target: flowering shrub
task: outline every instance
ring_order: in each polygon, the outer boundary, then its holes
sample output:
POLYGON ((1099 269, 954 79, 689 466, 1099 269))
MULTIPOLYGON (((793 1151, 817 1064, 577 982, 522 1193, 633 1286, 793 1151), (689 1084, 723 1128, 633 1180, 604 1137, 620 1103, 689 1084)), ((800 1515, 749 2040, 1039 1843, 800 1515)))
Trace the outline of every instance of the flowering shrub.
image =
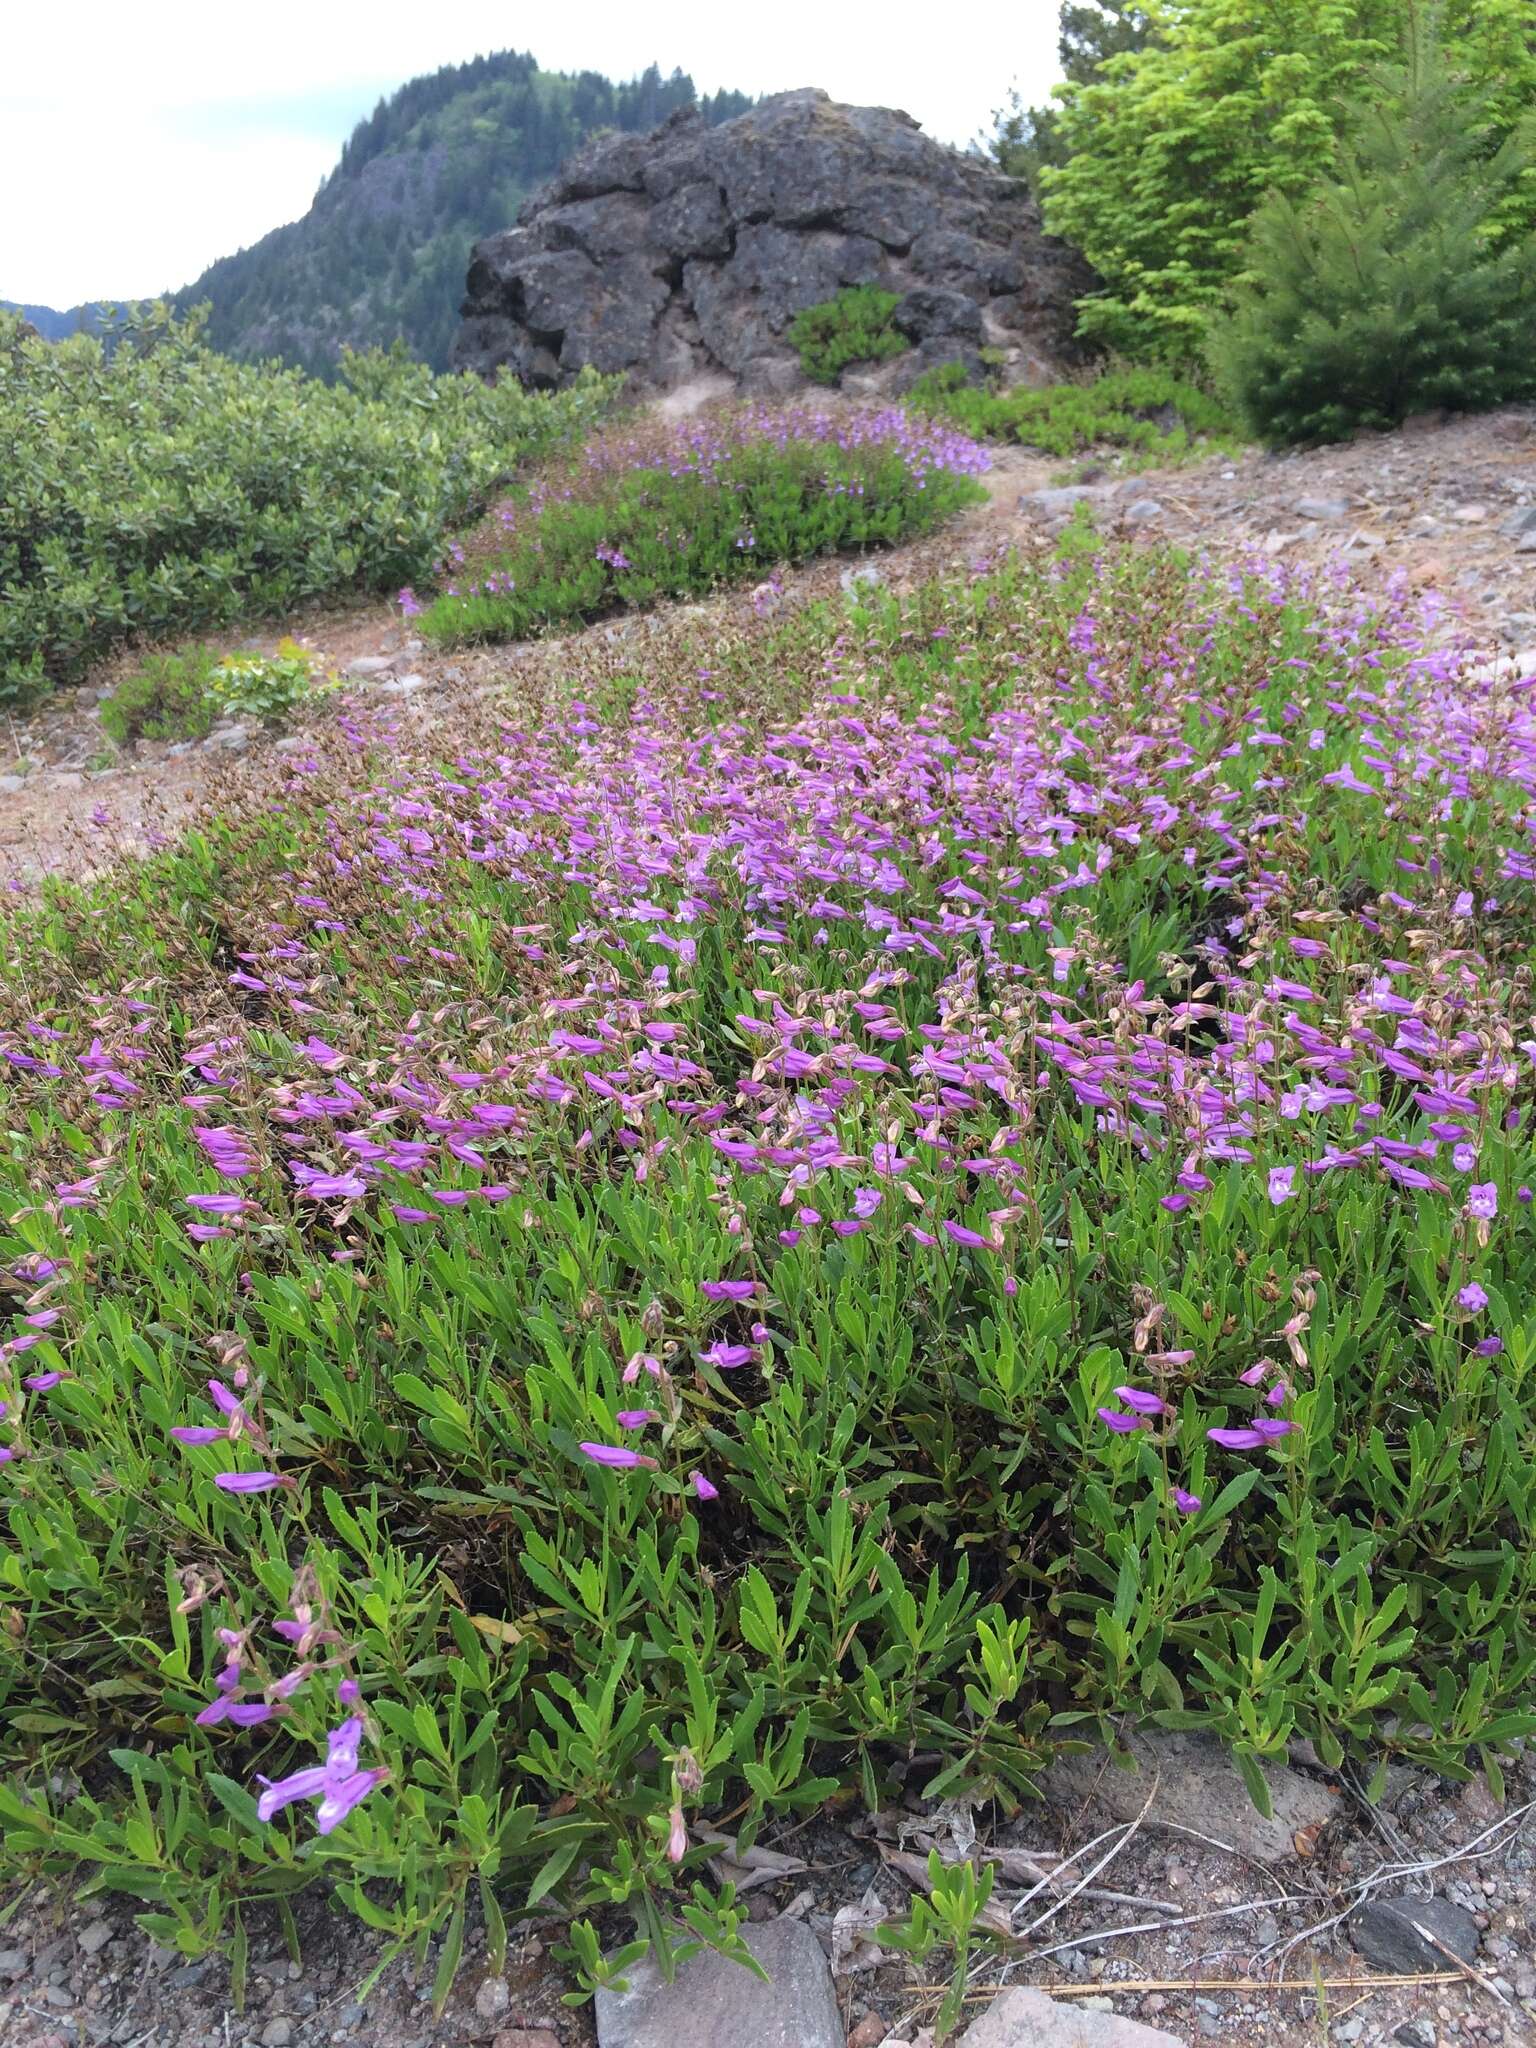
POLYGON ((18 341, 0 313, 0 698, 53 682, 79 679, 90 663, 129 639, 170 638, 351 588, 389 589, 428 567, 448 527, 476 510, 492 487, 571 432, 582 432, 608 403, 609 389, 599 379, 557 396, 527 394, 511 379, 492 388, 469 376, 439 378, 397 356, 352 357, 342 366, 358 388, 328 385, 270 365, 237 364, 200 346, 196 322, 178 326, 158 314, 129 332, 107 359, 95 338, 18 341))
POLYGON ((289 757, 289 796, 98 887, 8 912, 0 1472, 0 1735, 5 1866, 53 1875, 82 1864, 144 1902, 144 1925, 189 1954, 240 1935, 247 1908, 323 1880, 397 1948, 438 1935, 441 1993, 478 1898, 497 1954, 508 1909, 559 1914, 583 1985, 610 1977, 590 1915, 623 1904, 669 1959, 699 1941, 740 1953, 740 1906, 701 1871, 717 1820, 744 1842, 836 1791, 1017 1803, 1054 1745, 1142 1717, 1219 1734, 1262 1801, 1261 1761, 1305 1735, 1327 1763, 1414 1760, 1463 1777, 1536 1728, 1536 1280, 1530 936, 1536 903, 1536 730, 1529 680, 1481 677, 1427 644, 1419 616, 1265 564, 1221 574, 1071 536, 1061 553, 743 630, 705 666, 679 626, 643 676, 591 653, 530 679, 503 724, 437 733, 437 762, 407 756, 387 710, 343 706, 324 758, 289 757))
POLYGON ((488 535, 469 562, 451 561, 438 599, 423 609, 410 589, 401 599, 426 636, 449 644, 512 638, 630 606, 707 591, 722 582, 760 578, 777 564, 831 551, 889 544, 931 530, 959 506, 984 495, 974 478, 988 466, 985 452, 950 429, 910 418, 899 410, 791 408, 743 410, 701 422, 598 439, 574 462, 500 508, 488 535))

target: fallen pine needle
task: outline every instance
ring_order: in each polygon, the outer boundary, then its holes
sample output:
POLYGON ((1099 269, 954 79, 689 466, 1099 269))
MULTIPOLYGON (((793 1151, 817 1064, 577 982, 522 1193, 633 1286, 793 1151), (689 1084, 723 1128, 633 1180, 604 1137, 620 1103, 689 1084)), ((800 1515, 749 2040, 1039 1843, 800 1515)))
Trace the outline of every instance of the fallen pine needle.
MULTIPOLYGON (((1267 1995, 1309 1996, 1319 1989, 1354 1990, 1466 1983, 1466 1972, 1449 1970, 1441 1972, 1320 1977, 1279 1984, 1261 1979, 1171 1978, 1032 1983, 1026 1986, 999 1984, 966 1991, 966 2002, 989 2000, 1012 1988, 1029 1988, 1060 1998, 1124 1995, 1172 1991, 1206 1994, 1225 1992, 1261 1992, 1267 1995)), ((913 1988, 916 1993, 940 1995, 950 1988, 946 1985, 920 1985, 913 1988)))

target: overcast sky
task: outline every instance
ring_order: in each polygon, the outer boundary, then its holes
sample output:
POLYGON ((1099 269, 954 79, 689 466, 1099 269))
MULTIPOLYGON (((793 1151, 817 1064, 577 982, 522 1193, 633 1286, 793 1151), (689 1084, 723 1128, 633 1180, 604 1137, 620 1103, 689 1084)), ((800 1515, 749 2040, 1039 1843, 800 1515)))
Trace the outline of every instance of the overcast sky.
POLYGON ((1031 98, 1043 95, 1055 74, 1055 0, 969 0, 960 33, 942 34, 930 14, 904 34, 899 8, 840 0, 682 0, 648 8, 623 0, 527 11, 479 0, 347 0, 262 0, 234 7, 212 0, 141 0, 133 8, 102 0, 71 8, 54 3, 0 8, 0 298, 64 308, 89 298, 149 297, 192 281, 209 263, 303 213, 354 123, 407 78, 488 50, 529 49, 548 69, 592 69, 621 79, 653 62, 690 71, 701 91, 727 86, 754 93, 818 84, 841 100, 902 106, 940 139, 964 144, 981 130, 1015 78, 1031 98))

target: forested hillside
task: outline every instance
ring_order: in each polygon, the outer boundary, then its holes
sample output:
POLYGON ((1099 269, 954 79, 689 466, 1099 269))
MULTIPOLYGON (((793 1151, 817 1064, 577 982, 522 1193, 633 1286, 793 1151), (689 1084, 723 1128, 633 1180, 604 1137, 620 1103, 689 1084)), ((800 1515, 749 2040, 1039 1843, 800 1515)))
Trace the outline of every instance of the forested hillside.
POLYGON ((329 374, 343 344, 359 347, 402 339, 411 352, 436 367, 445 366, 473 240, 510 222, 520 202, 589 134, 604 127, 643 131, 679 107, 697 103, 710 122, 727 119, 750 105, 747 95, 725 91, 699 100, 690 77, 679 70, 664 78, 654 65, 638 80, 617 84, 595 73, 565 74, 542 70, 532 55, 504 51, 412 80, 359 123, 306 216, 213 265, 172 300, 181 311, 208 299, 213 309, 207 336, 216 348, 244 360, 277 356, 315 373, 329 374))

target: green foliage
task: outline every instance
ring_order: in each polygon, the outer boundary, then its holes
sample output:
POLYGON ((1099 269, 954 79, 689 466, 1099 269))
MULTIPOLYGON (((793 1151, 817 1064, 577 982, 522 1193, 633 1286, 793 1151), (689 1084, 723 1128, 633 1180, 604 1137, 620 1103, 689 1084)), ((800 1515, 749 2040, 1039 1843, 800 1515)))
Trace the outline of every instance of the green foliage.
POLYGON ((160 311, 131 324, 109 357, 93 337, 0 346, 0 697, 83 675, 92 662, 127 640, 162 639, 288 608, 336 591, 397 587, 425 571, 450 525, 476 510, 492 486, 569 434, 582 432, 608 403, 608 387, 596 379, 560 396, 527 394, 509 380, 492 387, 468 377, 438 378, 398 354, 347 363, 360 389, 326 386, 292 371, 238 365, 202 347, 195 323, 179 326, 160 311))
POLYGON ((1221 384, 1256 436, 1272 444, 1332 440, 1361 428, 1389 428, 1414 413, 1442 407, 1474 411, 1536 394, 1536 224, 1500 240, 1495 227, 1507 200, 1536 165, 1536 120, 1515 129, 1492 159, 1482 150, 1478 98, 1451 76, 1434 36, 1414 37, 1405 67, 1377 79, 1328 183, 1298 202, 1276 195, 1258 213, 1234 312, 1212 333, 1211 359, 1221 384))
POLYGON ((332 377, 343 348, 365 349, 403 340, 412 355, 438 370, 446 369, 472 244, 512 223, 520 205, 583 141, 602 130, 645 131, 681 107, 695 106, 711 125, 747 110, 749 98, 727 90, 701 97, 681 70, 664 79, 653 64, 640 78, 617 84, 589 70, 573 75, 542 70, 531 56, 504 50, 412 79, 358 124, 306 215, 215 263, 172 299, 181 313, 208 304, 210 345, 243 361, 281 360, 317 376, 332 377))
POLYGON ((151 656, 119 682, 99 708, 103 727, 114 740, 200 738, 217 719, 227 717, 281 721, 315 688, 314 660, 290 640, 274 655, 246 652, 224 655, 205 645, 151 656))
POLYGON ((213 647, 200 646, 148 656, 141 666, 117 683, 111 696, 102 701, 99 710, 102 727, 119 744, 143 737, 159 741, 204 737, 217 717, 212 685, 221 657, 213 647))
MULTIPOLYGON (((8 1310, 0 1475, 0 1872, 53 1886, 84 1873, 188 1958, 224 1945, 240 1978, 251 1913, 324 1886, 399 1953, 440 1941, 435 1996, 446 1998, 475 1908, 496 1970, 512 1914, 559 1916, 580 1991, 703 1943, 739 1954, 741 1904, 706 1875, 710 1822, 751 1843, 841 1791, 874 1809, 902 1796, 1017 1807, 1053 1748, 1145 1720, 1219 1735, 1262 1798, 1260 1762, 1305 1737, 1332 1768, 1402 1761, 1466 1777, 1536 1730, 1536 1242, 1529 1072, 1506 1052, 1530 1033, 1530 762, 1526 711, 1494 680, 1461 709, 1403 613, 1144 552, 1073 545, 1059 555, 743 628, 713 653, 657 635, 638 705, 622 669, 548 667, 506 711, 500 743, 443 730, 440 768, 353 720, 346 763, 318 764, 299 800, 226 820, 139 867, 5 909, 0 1264, 8 1310), (365 1764, 388 1774, 332 1833, 294 1810, 258 1819, 259 1782, 323 1758, 340 1672, 360 1685, 365 1764), (247 1703, 301 1669, 273 1616, 314 1624, 308 1673, 263 1726, 199 1725, 236 1637, 247 1703), (242 1217, 194 1242, 188 1196, 216 1183, 196 1131, 209 1122, 243 1134, 242 1217), (1242 1378, 1256 1358, 1284 1371, 1288 1434, 1267 1449, 1213 1444, 1206 1424, 1275 1413, 1242 1378), (170 1427, 210 1418, 209 1374, 240 1389, 242 1440, 173 1444, 170 1427), (1126 1379, 1167 1399, 1156 1426, 1115 1434, 1098 1417, 1126 1379), (1466 1088, 1470 1169, 1430 1134, 1439 1091, 1466 1088), (288 1485, 236 1497, 214 1475, 252 1458, 255 1429, 288 1485), (1264 1163, 1348 1151, 1277 1204, 1264 1163), (345 1175, 367 1164, 370 1182, 312 1198, 294 1168, 345 1175), (582 1444, 639 1446, 651 1463, 609 1470, 582 1444), (605 1961, 597 1927, 630 1913, 637 1938, 605 1961), (751 1336, 751 1361, 717 1369, 710 1346, 751 1336), (1363 784, 1399 740, 1412 774, 1363 784), (751 1300, 711 1297, 717 1275, 748 1276, 751 1300)), ((968 1948, 982 1922, 987 1874, 939 1867, 895 1946, 968 1948)))
POLYGON ((1193 384, 1160 369, 1132 368, 1109 372, 1091 382, 998 392, 969 385, 960 366, 946 365, 925 374, 910 390, 909 404, 947 418, 969 435, 986 440, 1020 443, 1063 458, 1096 447, 1120 447, 1147 461, 1170 463, 1234 440, 1234 419, 1218 401, 1193 384))
MULTIPOLYGON (((1396 56, 1407 24, 1428 11, 1419 0, 1277 0, 1257 13, 1248 0, 1175 0, 1157 13, 1155 37, 1142 48, 1110 59, 1090 82, 1064 85, 1056 133, 1065 161, 1041 171, 1047 226, 1077 245, 1104 280, 1104 290, 1080 305, 1080 332, 1132 355, 1183 361, 1198 357, 1208 320, 1241 269, 1249 220, 1270 191, 1297 199, 1327 173, 1347 109, 1371 67, 1396 56)), ((1529 0, 1450 0, 1443 13, 1449 54, 1477 91, 1484 148, 1496 149, 1536 98, 1536 40, 1531 39, 1529 0)), ((1511 233, 1536 219, 1536 180, 1528 176, 1510 195, 1501 226, 1511 233)))
POLYGON ((536 496, 502 511, 513 539, 478 558, 427 607, 418 623, 425 637, 447 645, 520 638, 660 599, 703 594, 724 583, 759 579, 776 566, 824 553, 882 546, 931 530, 959 507, 984 495, 972 477, 936 462, 920 474, 891 440, 843 445, 823 431, 834 424, 817 416, 782 434, 747 426, 717 467, 669 460, 665 448, 587 460, 570 487, 537 488, 536 496))
POLYGON ((905 351, 909 342, 890 324, 899 296, 868 284, 846 288, 830 301, 802 310, 789 325, 788 340, 797 349, 805 374, 815 382, 833 384, 841 371, 853 363, 885 360, 905 351))

